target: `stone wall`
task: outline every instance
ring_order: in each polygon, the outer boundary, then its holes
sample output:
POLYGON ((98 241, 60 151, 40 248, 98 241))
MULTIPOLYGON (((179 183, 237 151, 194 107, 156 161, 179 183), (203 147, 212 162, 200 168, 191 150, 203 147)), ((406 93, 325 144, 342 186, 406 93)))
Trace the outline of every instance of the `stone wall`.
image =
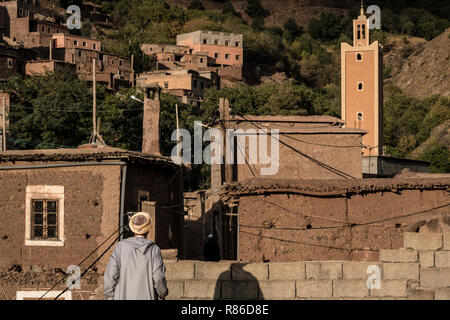
POLYGON ((428 299, 445 300, 450 299, 450 233, 405 233, 404 248, 396 250, 380 250, 380 260, 371 262, 343 261, 267 263, 259 263, 243 264, 231 261, 213 262, 191 261, 166 261, 168 286, 170 291, 168 299, 360 299, 428 299), (379 266, 381 273, 381 289, 368 289, 367 281, 371 274, 366 272, 370 265, 379 266))

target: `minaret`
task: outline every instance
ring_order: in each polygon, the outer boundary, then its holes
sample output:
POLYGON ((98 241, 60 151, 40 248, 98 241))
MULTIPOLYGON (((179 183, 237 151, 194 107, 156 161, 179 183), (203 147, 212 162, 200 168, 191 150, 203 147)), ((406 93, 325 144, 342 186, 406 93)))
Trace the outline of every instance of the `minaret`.
POLYGON ((359 17, 355 20, 353 20, 353 44, 355 47, 358 46, 368 46, 369 44, 369 33, 368 22, 367 18, 364 13, 363 2, 362 0, 361 2, 361 8, 359 17))
POLYGON ((367 130, 369 132, 363 138, 363 156, 382 155, 383 133, 383 60, 381 48, 377 40, 370 44, 370 34, 368 20, 364 13, 363 3, 361 1, 361 12, 357 19, 353 20, 353 46, 346 43, 341 43, 341 117, 346 122, 345 127, 367 130))

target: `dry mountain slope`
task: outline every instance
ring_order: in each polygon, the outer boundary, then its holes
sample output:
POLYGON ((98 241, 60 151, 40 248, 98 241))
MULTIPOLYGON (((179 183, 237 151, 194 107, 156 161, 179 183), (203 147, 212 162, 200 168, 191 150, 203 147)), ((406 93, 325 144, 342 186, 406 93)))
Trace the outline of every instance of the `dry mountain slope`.
POLYGON ((409 94, 419 98, 423 98, 435 94, 446 96, 450 96, 450 28, 439 36, 430 41, 420 44, 414 52, 401 62, 401 67, 392 75, 392 79, 389 82, 399 87, 409 94))

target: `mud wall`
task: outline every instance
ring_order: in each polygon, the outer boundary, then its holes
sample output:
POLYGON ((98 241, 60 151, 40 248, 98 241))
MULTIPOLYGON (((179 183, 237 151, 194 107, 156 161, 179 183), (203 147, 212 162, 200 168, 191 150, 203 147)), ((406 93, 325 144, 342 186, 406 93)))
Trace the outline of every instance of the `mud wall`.
MULTIPOLYGON (((50 268, 59 268, 65 272, 68 266, 77 264, 118 228, 120 193, 120 166, 99 166, 60 168, 51 168, 35 170, 16 170, 0 171, 0 250, 1 254, 0 263, 0 270, 9 270, 16 265, 25 270, 29 269, 32 265, 50 268), (64 186, 64 246, 60 247, 34 246, 25 246, 26 187, 30 185, 53 185, 64 186)), ((98 253, 94 253, 85 263, 86 267, 98 257, 98 253)), ((98 269, 104 268, 106 257, 97 264, 98 269)))
MULTIPOLYGON (((273 175, 263 175, 260 168, 269 168, 270 166, 259 162, 254 165, 249 158, 249 154, 257 154, 258 151, 251 151, 249 147, 249 138, 246 138, 245 144, 237 142, 236 153, 242 155, 245 153, 247 163, 237 165, 237 181, 241 181, 255 177, 264 177, 280 179, 290 179, 294 177, 301 179, 335 179, 362 178, 361 147, 361 135, 357 134, 342 134, 338 133, 328 134, 321 133, 315 134, 289 134, 283 133, 280 129, 279 144, 279 170, 273 175)), ((267 141, 269 151, 271 144, 267 141)))
POLYGON ((182 237, 184 221, 183 200, 182 170, 177 168, 164 168, 153 166, 148 166, 133 164, 128 167, 126 185, 125 212, 134 211, 140 211, 142 207, 140 202, 145 201, 155 202, 156 208, 155 208, 158 219, 158 224, 156 238, 161 249, 179 249, 182 255, 182 237))
POLYGON ((379 249, 397 249, 403 247, 403 235, 405 231, 415 231, 446 232, 450 231, 449 192, 445 189, 413 189, 403 190, 394 189, 369 192, 363 191, 338 195, 327 195, 269 191, 265 193, 240 195, 239 204, 238 253, 237 260, 245 262, 284 262, 304 260, 355 260, 366 261, 379 259, 379 249))

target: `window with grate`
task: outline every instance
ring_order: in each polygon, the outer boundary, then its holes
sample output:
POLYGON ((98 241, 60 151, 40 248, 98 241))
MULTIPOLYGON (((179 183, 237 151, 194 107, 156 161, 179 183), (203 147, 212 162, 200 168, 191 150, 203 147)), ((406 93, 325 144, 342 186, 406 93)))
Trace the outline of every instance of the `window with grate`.
POLYGON ((57 229, 58 221, 58 200, 44 199, 37 199, 32 201, 32 217, 31 221, 32 225, 31 232, 32 230, 32 240, 50 239, 58 239, 58 227, 57 229))

